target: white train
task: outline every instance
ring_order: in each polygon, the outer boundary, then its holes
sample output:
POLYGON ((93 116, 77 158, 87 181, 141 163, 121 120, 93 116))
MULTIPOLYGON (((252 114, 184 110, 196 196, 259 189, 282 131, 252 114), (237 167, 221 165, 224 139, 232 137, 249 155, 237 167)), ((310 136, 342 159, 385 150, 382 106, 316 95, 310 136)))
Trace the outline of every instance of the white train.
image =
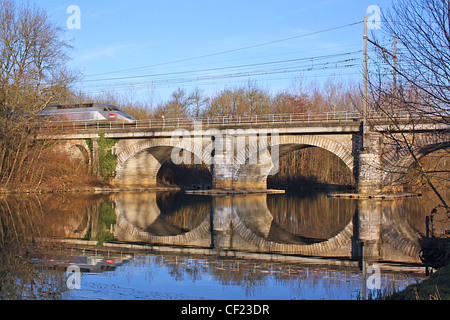
POLYGON ((55 104, 49 105, 39 112, 37 114, 38 117, 44 117, 52 121, 96 121, 101 120, 108 121, 133 122, 137 120, 130 115, 124 112, 114 105, 91 103, 84 104, 67 105, 55 104))

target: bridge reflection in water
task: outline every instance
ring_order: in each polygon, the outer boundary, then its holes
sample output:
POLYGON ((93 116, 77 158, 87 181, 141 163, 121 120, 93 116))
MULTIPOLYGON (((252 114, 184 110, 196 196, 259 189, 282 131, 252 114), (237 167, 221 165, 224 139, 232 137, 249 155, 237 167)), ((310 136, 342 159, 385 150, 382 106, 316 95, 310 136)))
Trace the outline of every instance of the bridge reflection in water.
MULTIPOLYGON (((199 297, 225 299, 248 298, 247 290, 241 297, 230 284, 263 291, 263 298, 291 298, 297 295, 308 298, 337 296, 352 300, 356 289, 365 297, 366 279, 370 272, 365 263, 374 264, 380 267, 383 288, 400 287, 398 280, 406 275, 414 275, 414 279, 404 280, 404 285, 413 283, 426 272, 424 266, 419 263, 419 240, 425 232, 425 215, 431 211, 422 201, 432 199, 427 197, 389 201, 328 198, 324 195, 308 196, 303 197, 285 194, 269 195, 202 196, 179 193, 122 192, 101 195, 79 193, 56 195, 9 196, 0 199, 0 211, 6 240, 11 242, 11 253, 7 250, 0 251, 4 256, 0 265, 7 275, 28 281, 34 273, 28 273, 28 265, 18 261, 16 252, 33 252, 42 260, 51 259, 56 268, 66 268, 69 263, 75 263, 90 272, 83 275, 82 290, 69 290, 71 298, 160 298, 162 294, 174 292, 183 296, 166 296, 172 298, 194 295, 196 289, 199 297), (112 265, 121 262, 123 257, 131 257, 127 263, 105 277, 92 271, 109 269, 112 265), (36 240, 18 251, 13 248, 21 240, 35 236, 36 240), (149 284, 149 273, 157 280, 149 284), (94 258, 88 258, 87 251, 93 252, 94 258), (291 288, 304 288, 292 293, 291 288), (22 231, 27 236, 20 237, 22 231)), ((61 277, 52 272, 39 275, 53 285, 53 276, 61 277)), ((21 287, 13 286, 11 291, 19 296, 21 287)))
POLYGON ((260 194, 254 195, 215 196, 167 195, 168 199, 154 193, 119 193, 110 195, 110 201, 115 203, 116 221, 113 234, 121 241, 134 242, 174 246, 208 248, 220 251, 234 250, 238 251, 319 257, 335 257, 367 262, 388 261, 415 263, 420 262, 419 255, 421 234, 417 225, 411 225, 411 216, 405 213, 404 201, 329 199, 324 196, 314 201, 300 198, 298 206, 292 199, 279 200, 289 196, 260 194))

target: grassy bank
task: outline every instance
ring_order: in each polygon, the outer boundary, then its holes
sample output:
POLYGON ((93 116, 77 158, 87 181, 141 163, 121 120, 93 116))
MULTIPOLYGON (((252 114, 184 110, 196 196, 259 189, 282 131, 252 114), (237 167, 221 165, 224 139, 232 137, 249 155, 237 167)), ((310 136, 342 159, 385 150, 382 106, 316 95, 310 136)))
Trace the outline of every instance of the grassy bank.
POLYGON ((395 300, 450 300, 450 238, 431 237, 422 239, 421 244, 422 248, 421 257, 422 261, 436 270, 429 278, 419 283, 410 286, 399 292, 392 294, 388 299, 395 300))
POLYGON ((399 292, 393 294, 386 299, 391 300, 450 300, 450 265, 439 269, 435 272, 427 279, 417 284, 411 285, 399 292))

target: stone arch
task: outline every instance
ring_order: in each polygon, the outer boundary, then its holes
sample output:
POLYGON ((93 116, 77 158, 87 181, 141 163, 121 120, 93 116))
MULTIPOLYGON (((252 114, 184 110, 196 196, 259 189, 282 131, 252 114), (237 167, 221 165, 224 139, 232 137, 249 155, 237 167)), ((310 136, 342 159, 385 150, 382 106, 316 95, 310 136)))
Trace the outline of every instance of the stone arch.
POLYGON ((90 154, 88 149, 86 145, 82 145, 81 143, 77 143, 77 144, 71 146, 68 151, 70 157, 75 160, 81 161, 87 165, 90 165, 90 154))
POLYGON ((85 140, 73 140, 71 141, 64 141, 57 145, 60 150, 68 155, 69 159, 73 161, 73 163, 80 165, 85 165, 87 171, 91 170, 92 160, 91 152, 85 140))
POLYGON ((282 228, 273 220, 273 216, 267 205, 267 195, 255 195, 242 198, 236 197, 234 199, 233 213, 231 219, 233 230, 239 237, 260 250, 288 254, 316 255, 330 253, 337 254, 337 251, 350 253, 353 231, 353 223, 351 218, 349 222, 339 233, 327 240, 310 243, 304 239, 282 228))
POLYGON ((325 137, 312 135, 282 135, 276 138, 272 137, 264 139, 260 139, 248 145, 244 148, 238 151, 235 157, 235 167, 234 180, 233 184, 236 186, 245 186, 254 185, 260 188, 265 188, 267 184, 267 175, 276 173, 278 167, 272 162, 277 160, 283 155, 296 150, 309 146, 319 147, 330 152, 342 160, 352 173, 355 174, 354 169, 354 158, 351 151, 338 142, 325 137), (250 157, 258 158, 254 156, 259 153, 263 155, 263 161, 258 163, 259 159, 253 163, 249 163, 250 157))
POLYGON ((163 138, 159 139, 146 139, 138 142, 128 147, 117 155, 116 175, 112 182, 113 184, 128 185, 144 185, 148 186, 156 185, 156 176, 161 166, 174 152, 174 148, 180 151, 186 151, 193 155, 204 162, 209 159, 208 154, 201 146, 192 142, 188 139, 182 139, 163 138))
POLYGON ((114 233, 120 240, 134 242, 136 241, 154 244, 186 246, 184 245, 201 246, 209 247, 210 243, 210 219, 208 215, 196 226, 189 230, 184 229, 174 225, 162 219, 160 207, 157 202, 157 195, 154 191, 153 193, 146 193, 144 198, 140 193, 123 193, 119 195, 114 194, 110 197, 115 202, 116 222, 114 233))
MULTIPOLYGON (((383 176, 382 181, 383 185, 393 188, 402 186, 404 178, 410 168, 414 163, 414 158, 406 144, 405 143, 402 147, 401 142, 395 146, 389 149, 389 151, 382 155, 383 176)), ((411 149, 415 156, 419 159, 433 152, 450 147, 450 134, 446 133, 444 134, 420 134, 414 136, 414 141, 411 145, 411 149)))
POLYGON ((210 219, 205 219, 202 223, 192 230, 176 235, 155 235, 140 229, 129 222, 127 220, 120 212, 116 212, 117 216, 115 233, 123 235, 121 238, 125 238, 129 241, 136 241, 154 244, 173 245, 181 245, 179 246, 191 245, 210 246, 210 219))
POLYGON ((282 243, 268 240, 257 234, 247 227, 245 223, 235 214, 232 216, 233 229, 243 240, 262 250, 267 251, 285 254, 298 254, 311 256, 318 255, 325 255, 328 253, 334 253, 339 250, 340 252, 344 251, 351 252, 352 245, 353 227, 352 221, 339 233, 326 241, 308 244, 282 243))
POLYGON ((405 237, 399 229, 390 225, 384 227, 381 232, 382 240, 387 244, 391 245, 392 248, 402 253, 406 256, 413 258, 418 259, 421 247, 417 238, 416 240, 405 237))

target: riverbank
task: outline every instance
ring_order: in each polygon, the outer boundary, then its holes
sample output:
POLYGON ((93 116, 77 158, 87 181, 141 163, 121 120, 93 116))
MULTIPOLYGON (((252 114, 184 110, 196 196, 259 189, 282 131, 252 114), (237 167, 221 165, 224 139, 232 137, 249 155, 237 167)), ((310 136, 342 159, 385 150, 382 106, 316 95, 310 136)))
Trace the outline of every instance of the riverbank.
POLYGON ((285 190, 271 189, 249 189, 245 190, 225 189, 187 189, 174 186, 155 186, 149 187, 141 186, 119 187, 104 185, 105 186, 82 187, 59 190, 54 190, 40 189, 36 190, 22 189, 24 190, 16 189, 8 189, 0 188, 0 195, 27 194, 38 194, 61 193, 90 193, 99 194, 104 193, 127 192, 173 192, 182 191, 187 194, 198 195, 230 195, 253 194, 281 194, 285 193, 285 190))
POLYGON ((420 197, 423 195, 420 193, 401 193, 379 194, 369 194, 347 193, 331 193, 326 196, 333 198, 355 199, 363 199, 384 200, 392 200, 404 198, 416 197, 420 197))
POLYGON ((442 237, 434 237, 423 239, 421 244, 422 246, 421 258, 424 263, 432 267, 434 271, 430 277, 419 283, 412 285, 397 293, 392 294, 388 299, 395 300, 450 300, 450 238, 442 237))
POLYGON ((140 192, 144 191, 157 192, 171 191, 170 192, 176 191, 180 191, 181 189, 177 187, 120 187, 103 186, 101 187, 97 187, 75 188, 60 190, 48 190, 42 189, 36 190, 32 190, 4 189, 0 188, 0 195, 28 194, 40 194, 63 193, 93 193, 97 194, 102 193, 127 192, 140 192))
POLYGON ((389 300, 450 300, 450 265, 439 269, 435 272, 427 279, 419 283, 409 286, 403 290, 399 292, 394 293, 386 299, 389 300))

